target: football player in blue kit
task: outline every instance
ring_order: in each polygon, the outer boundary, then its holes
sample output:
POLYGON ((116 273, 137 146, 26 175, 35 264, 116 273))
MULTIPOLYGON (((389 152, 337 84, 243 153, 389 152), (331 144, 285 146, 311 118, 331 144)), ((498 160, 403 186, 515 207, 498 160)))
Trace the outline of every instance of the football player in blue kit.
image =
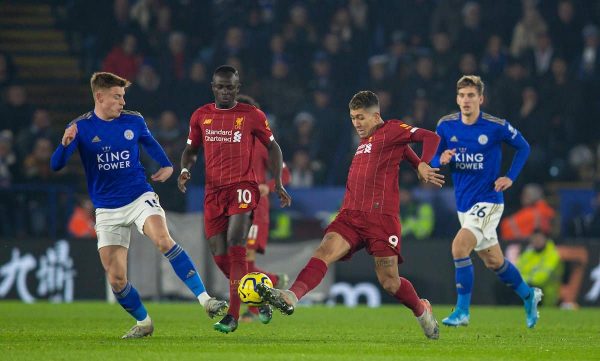
POLYGON ((158 162, 161 168, 151 176, 152 181, 164 182, 172 175, 173 167, 162 148, 150 133, 144 119, 140 113, 123 109, 125 104, 125 89, 130 85, 129 81, 111 73, 101 72, 91 76, 91 87, 95 105, 94 110, 84 114, 69 123, 58 147, 51 158, 51 168, 56 171, 64 167, 70 156, 78 150, 86 174, 88 191, 96 210, 96 229, 98 241, 97 246, 101 261, 114 294, 119 303, 137 322, 122 338, 137 338, 152 335, 154 329, 152 321, 137 291, 127 279, 127 257, 130 240, 130 226, 135 224, 139 232, 150 238, 162 254, 168 259, 177 275, 195 295, 210 317, 225 314, 228 307, 227 302, 210 297, 190 257, 171 237, 166 224, 165 213, 159 203, 159 199, 146 179, 144 169, 139 159, 139 143, 143 146, 152 158, 158 162))
POLYGON ((495 272, 502 282, 513 289, 524 302, 527 327, 531 328, 535 326, 539 317, 537 307, 542 297, 541 289, 531 287, 524 282, 518 269, 505 258, 499 245, 496 230, 504 208, 503 191, 510 188, 525 164, 530 151, 529 145, 518 130, 511 126, 507 121, 485 113, 479 109, 483 101, 484 84, 478 76, 468 75, 462 77, 457 83, 457 103, 460 108, 460 112, 441 117, 436 130, 441 139, 436 155, 432 161, 431 166, 449 165, 453 179, 458 216, 461 226, 452 243, 452 255, 454 260, 456 288, 458 293, 456 306, 452 313, 441 322, 448 326, 468 326, 470 314, 469 310, 474 276, 470 253, 475 250, 487 268, 495 272), (516 152, 509 170, 505 175, 500 176, 502 149, 503 142, 515 148, 516 152))

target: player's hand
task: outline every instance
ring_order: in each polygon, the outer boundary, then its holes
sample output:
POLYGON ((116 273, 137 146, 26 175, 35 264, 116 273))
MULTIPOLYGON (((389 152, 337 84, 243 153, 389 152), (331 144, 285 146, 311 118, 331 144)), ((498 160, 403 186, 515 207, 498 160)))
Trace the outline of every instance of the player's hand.
POLYGON ((426 183, 430 183, 441 188, 445 182, 444 179, 444 175, 438 173, 440 168, 431 168, 426 162, 420 162, 417 169, 418 177, 422 182, 426 183))
POLYGON ((261 198, 266 196, 270 193, 270 189, 268 185, 266 184, 259 184, 258 186, 261 198))
POLYGON ((510 178, 503 176, 505 177, 499 177, 495 182, 495 191, 497 192, 504 191, 511 187, 513 183, 513 182, 510 178))
POLYGON ((440 157, 440 164, 442 165, 446 165, 450 163, 452 159, 452 158, 456 152, 456 151, 455 147, 454 149, 448 149, 443 152, 442 153, 440 157))
POLYGON ((173 167, 171 166, 167 166, 169 167, 163 167, 159 169, 156 173, 151 176, 152 181, 164 182, 171 176, 173 172, 173 167))
POLYGON ((280 200, 280 204, 282 208, 285 207, 290 206, 292 201, 291 196, 290 196, 282 185, 276 185, 275 188, 275 192, 277 193, 280 200))
POLYGON ((179 176, 177 181, 179 190, 183 193, 187 192, 186 191, 186 187, 185 185, 188 180, 191 179, 191 175, 189 171, 185 171, 185 169, 179 176))
POLYGON ((64 147, 67 147, 74 139, 78 131, 76 123, 70 126, 66 129, 62 138, 61 143, 64 147))

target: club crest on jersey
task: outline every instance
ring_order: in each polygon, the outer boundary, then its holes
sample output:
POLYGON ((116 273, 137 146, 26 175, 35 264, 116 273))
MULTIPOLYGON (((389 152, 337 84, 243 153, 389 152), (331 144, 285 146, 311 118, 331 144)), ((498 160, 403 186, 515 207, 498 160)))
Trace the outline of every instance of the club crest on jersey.
POLYGON ((487 144, 488 140, 488 139, 487 135, 483 134, 481 134, 478 138, 478 140, 479 144, 483 145, 487 144))
POLYGON ((134 138, 134 134, 132 130, 128 129, 126 131, 125 129, 124 135, 125 139, 130 140, 132 140, 134 138))
POLYGON ((242 129, 244 120, 244 117, 237 117, 235 121, 234 129, 242 129))

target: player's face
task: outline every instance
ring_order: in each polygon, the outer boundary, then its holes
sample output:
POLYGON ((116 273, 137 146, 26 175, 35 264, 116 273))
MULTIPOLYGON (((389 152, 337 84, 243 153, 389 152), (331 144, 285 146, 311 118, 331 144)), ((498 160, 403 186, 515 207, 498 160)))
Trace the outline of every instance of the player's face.
POLYGON ((479 114, 480 107, 483 102, 483 95, 480 95, 475 87, 466 87, 458 90, 457 99, 457 103, 459 106, 461 111, 463 115, 469 116, 472 114, 479 114))
POLYGON ((366 138, 370 136, 373 132, 378 124, 381 123, 380 116, 378 112, 367 109, 361 108, 362 109, 350 110, 350 117, 355 128, 360 138, 366 138))
POLYGON ((125 103, 124 97, 125 93, 125 88, 123 87, 115 86, 108 89, 103 89, 98 91, 97 102, 104 116, 109 119, 113 119, 119 117, 124 107, 125 103))
POLYGON ((226 108, 224 109, 232 108, 235 104, 235 100, 239 92, 240 88, 239 78, 233 74, 225 75, 218 74, 213 77, 212 88, 213 93, 215 98, 215 102, 219 108, 226 108))

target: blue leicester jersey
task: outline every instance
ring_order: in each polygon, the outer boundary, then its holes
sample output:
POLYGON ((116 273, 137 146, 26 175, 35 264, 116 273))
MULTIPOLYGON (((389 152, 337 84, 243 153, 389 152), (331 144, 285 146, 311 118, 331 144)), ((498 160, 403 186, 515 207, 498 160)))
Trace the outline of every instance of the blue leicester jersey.
POLYGON ((482 112, 474 124, 469 125, 462 123, 460 112, 442 117, 438 123, 436 131, 441 139, 436 155, 432 161, 432 166, 438 167, 440 156, 446 149, 455 149, 456 153, 450 163, 458 211, 465 212, 478 202, 486 202, 500 204, 504 202, 502 192, 496 192, 494 188, 496 179, 500 176, 502 149, 502 142, 505 142, 517 149, 513 162, 506 176, 514 182, 524 165, 529 153, 529 145, 518 130, 513 127, 507 121, 482 112))
POLYGON ((54 170, 61 169, 75 150, 79 150, 80 157, 86 174, 88 191, 95 208, 118 208, 129 204, 145 192, 152 191, 152 186, 147 182, 144 169, 139 159, 139 144, 143 145, 152 158, 156 160, 162 167, 172 166, 164 151, 150 133, 144 120, 140 113, 124 110, 120 116, 110 121, 101 120, 92 110, 69 123, 77 125, 77 134, 73 141, 66 147, 60 144, 52 156, 51 165, 54 170))

